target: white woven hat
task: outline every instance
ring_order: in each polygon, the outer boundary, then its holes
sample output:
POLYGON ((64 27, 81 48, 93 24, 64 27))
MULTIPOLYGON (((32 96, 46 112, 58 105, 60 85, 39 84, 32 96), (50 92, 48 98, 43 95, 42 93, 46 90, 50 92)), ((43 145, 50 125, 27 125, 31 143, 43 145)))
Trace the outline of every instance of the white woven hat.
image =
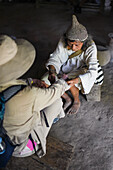
POLYGON ((24 39, 18 39, 14 40, 10 37, 6 35, 0 35, 0 84, 3 84, 8 82, 9 81, 14 80, 18 78, 24 74, 30 68, 34 61, 36 52, 35 49, 31 43, 24 39))
POLYGON ((66 37, 70 40, 75 40, 84 41, 88 38, 88 34, 86 29, 83 25, 79 23, 75 15, 72 15, 72 23, 70 27, 69 28, 66 33, 66 37))

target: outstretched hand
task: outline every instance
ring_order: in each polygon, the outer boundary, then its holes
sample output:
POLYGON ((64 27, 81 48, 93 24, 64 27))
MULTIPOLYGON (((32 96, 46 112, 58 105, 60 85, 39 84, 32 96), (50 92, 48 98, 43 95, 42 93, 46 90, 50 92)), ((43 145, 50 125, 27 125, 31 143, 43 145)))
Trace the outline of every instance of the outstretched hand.
POLYGON ((46 88, 50 85, 48 85, 42 80, 37 79, 33 79, 33 85, 37 87, 44 88, 46 88))
POLYGON ((47 84, 42 80, 29 78, 27 79, 28 81, 28 83, 31 88, 33 86, 41 88, 46 88, 50 86, 47 84))

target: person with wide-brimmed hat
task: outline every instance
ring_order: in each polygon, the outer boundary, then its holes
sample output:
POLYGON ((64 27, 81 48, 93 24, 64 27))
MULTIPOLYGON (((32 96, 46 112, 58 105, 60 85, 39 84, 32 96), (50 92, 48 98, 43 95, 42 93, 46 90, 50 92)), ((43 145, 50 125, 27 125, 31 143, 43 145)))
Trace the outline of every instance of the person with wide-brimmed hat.
MULTIPOLYGON (((56 77, 60 75, 60 76, 63 75, 63 78, 68 80, 68 84, 73 85, 70 89, 72 95, 74 99, 72 106, 68 111, 69 114, 73 114, 77 113, 80 107, 79 92, 80 89, 84 94, 88 94, 95 83, 102 84, 103 80, 103 72, 100 66, 99 65, 97 58, 97 49, 95 43, 89 35, 86 29, 83 25, 79 23, 75 15, 73 15, 72 18, 72 22, 71 26, 67 29, 66 33, 62 36, 55 51, 51 54, 47 62, 46 67, 49 71, 48 80, 52 83, 55 81, 56 77)), ((64 110, 67 110, 71 105, 72 101, 71 100, 66 93, 62 96, 66 101, 64 106, 64 110)), ((46 77, 42 79, 46 80, 46 77)))
MULTIPOLYGON (((64 112, 62 109, 62 101, 60 97, 66 90, 70 88, 66 82, 62 79, 59 80, 51 86, 47 88, 34 87, 28 86, 27 81, 18 78, 21 76, 30 68, 33 63, 35 59, 35 49, 31 43, 24 39, 13 39, 9 36, 5 35, 0 35, 0 93, 8 90, 9 88, 8 94, 13 92, 9 90, 13 86, 24 85, 25 87, 6 102, 5 107, 5 112, 3 122, 3 126, 11 142, 15 147, 13 148, 14 152, 13 151, 13 156, 19 157, 23 157, 31 155, 35 152, 30 140, 29 135, 33 139, 36 151, 39 157, 43 156, 46 152, 46 138, 51 127, 54 119, 58 116, 63 117, 64 112)), ((4 166, 7 162, 7 159, 9 159, 8 154, 10 154, 10 149, 9 151, 7 146, 5 153, 0 155, 0 166, 4 166)), ((43 81, 39 81, 39 86, 46 87, 46 85, 43 81)), ((30 84, 33 84, 32 80, 30 84)), ((36 83, 36 78, 35 81, 36 83)))

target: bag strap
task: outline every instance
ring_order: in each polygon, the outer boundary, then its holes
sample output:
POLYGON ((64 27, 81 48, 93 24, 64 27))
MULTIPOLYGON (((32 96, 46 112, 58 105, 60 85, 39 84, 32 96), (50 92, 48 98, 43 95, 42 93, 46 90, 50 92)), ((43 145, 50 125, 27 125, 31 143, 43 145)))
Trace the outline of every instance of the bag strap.
POLYGON ((82 48, 81 50, 75 52, 70 55, 69 58, 70 59, 77 56, 83 52, 82 48))
POLYGON ((24 89, 26 86, 27 85, 16 85, 12 86, 3 91, 2 93, 4 97, 5 101, 5 103, 15 95, 20 91, 24 89))
POLYGON ((4 116, 5 110, 5 103, 20 91, 23 90, 24 87, 25 89, 26 85, 15 85, 13 86, 12 86, 8 88, 2 92, 0 94, 0 118, 2 121, 4 116))

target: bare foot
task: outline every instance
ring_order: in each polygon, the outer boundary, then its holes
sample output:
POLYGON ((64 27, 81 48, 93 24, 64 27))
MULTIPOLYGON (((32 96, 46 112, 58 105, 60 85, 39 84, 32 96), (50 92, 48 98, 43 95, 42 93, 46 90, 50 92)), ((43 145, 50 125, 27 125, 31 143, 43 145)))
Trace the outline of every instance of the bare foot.
POLYGON ((66 101, 63 108, 64 108, 65 111, 71 104, 73 102, 70 100, 66 100, 66 101))
POLYGON ((70 105, 71 105, 72 101, 70 97, 65 93, 61 96, 65 99, 65 103, 63 107, 65 111, 70 105))
POLYGON ((76 114, 78 111, 80 107, 80 101, 74 101, 73 105, 72 106, 68 111, 67 114, 76 114))

